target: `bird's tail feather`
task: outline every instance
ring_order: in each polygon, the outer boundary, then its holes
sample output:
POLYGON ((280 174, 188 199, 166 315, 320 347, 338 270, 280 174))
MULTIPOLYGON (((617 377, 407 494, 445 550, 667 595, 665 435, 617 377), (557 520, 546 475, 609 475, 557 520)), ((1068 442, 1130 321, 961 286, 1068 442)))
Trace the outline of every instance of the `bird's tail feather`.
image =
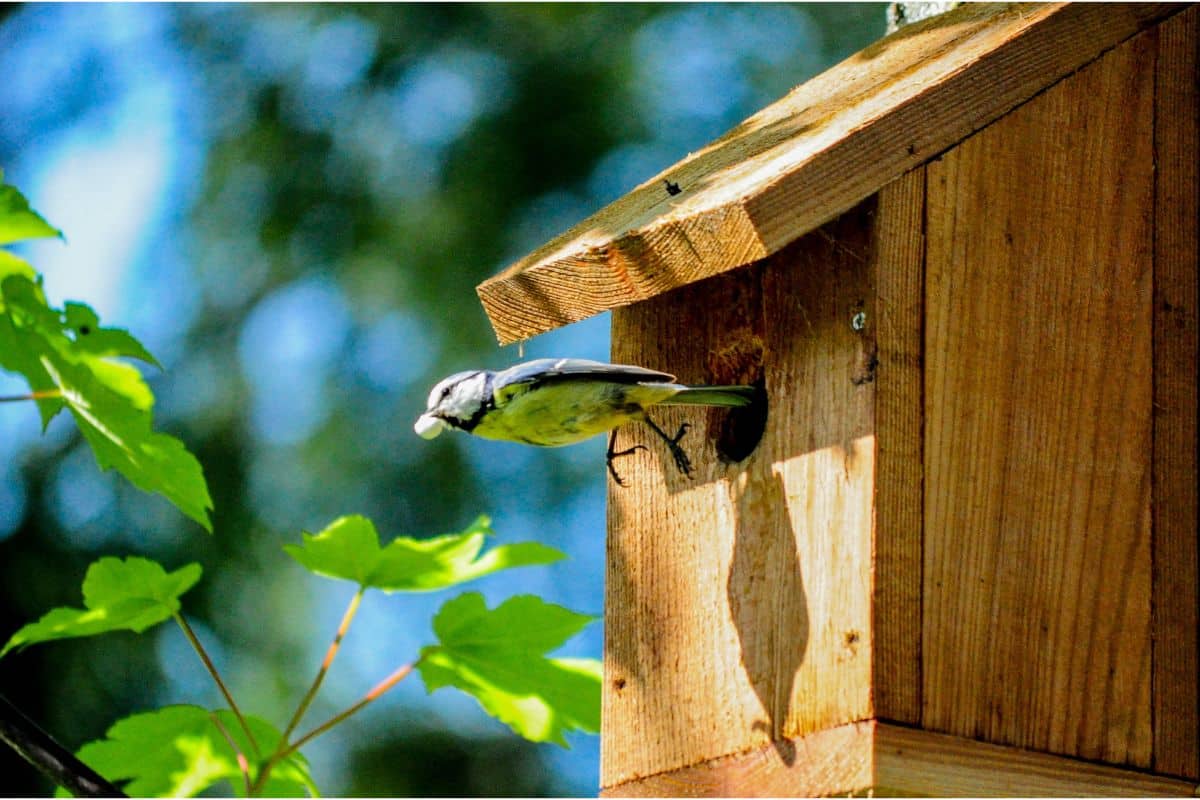
POLYGON ((690 386, 665 400, 661 401, 660 405, 697 405, 731 407, 741 407, 750 405, 757 391, 754 386, 690 386))

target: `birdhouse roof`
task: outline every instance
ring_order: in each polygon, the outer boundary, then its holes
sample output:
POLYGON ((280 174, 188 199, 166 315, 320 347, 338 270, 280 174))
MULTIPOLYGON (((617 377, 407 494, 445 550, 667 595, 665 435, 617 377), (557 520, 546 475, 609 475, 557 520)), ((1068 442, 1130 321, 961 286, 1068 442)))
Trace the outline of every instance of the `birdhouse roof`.
POLYGON ((481 284, 477 291, 501 343, 514 342, 753 262, 770 255, 849 209, 907 171, 926 162, 1132 36, 1184 7, 1170 4, 970 4, 897 31, 795 89, 704 148, 688 156, 481 284))

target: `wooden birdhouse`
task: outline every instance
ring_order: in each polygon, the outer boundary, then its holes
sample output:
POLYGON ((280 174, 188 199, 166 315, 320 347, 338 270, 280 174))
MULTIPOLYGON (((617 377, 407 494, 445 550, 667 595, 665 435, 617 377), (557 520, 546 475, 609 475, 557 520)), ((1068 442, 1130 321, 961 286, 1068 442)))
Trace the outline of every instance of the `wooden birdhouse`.
POLYGON ((611 309, 613 361, 669 371, 686 383, 753 383, 765 389, 765 413, 672 409, 656 420, 662 427, 690 422, 691 478, 677 472, 657 440, 636 425, 619 431, 618 447, 642 441, 651 448, 619 461, 626 488, 610 483, 601 783, 607 795, 1026 794, 1194 794, 1200 775, 1197 492, 1197 307, 1200 8, 1191 5, 971 5, 898 31, 797 89, 479 287, 479 294, 502 342, 512 342, 611 309))

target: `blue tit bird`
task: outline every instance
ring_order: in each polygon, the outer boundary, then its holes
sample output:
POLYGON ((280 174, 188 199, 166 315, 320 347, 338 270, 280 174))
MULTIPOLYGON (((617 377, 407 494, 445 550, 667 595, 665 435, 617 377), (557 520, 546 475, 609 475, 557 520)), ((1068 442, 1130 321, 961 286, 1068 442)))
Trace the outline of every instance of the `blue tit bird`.
POLYGON ((669 436, 648 417, 647 410, 658 405, 697 405, 735 408, 750 405, 757 390, 751 386, 689 386, 677 383, 672 375, 635 366, 609 364, 587 360, 545 358, 518 364, 502 371, 474 370, 456 373, 440 381, 430 392, 426 410, 413 425, 418 436, 431 440, 448 427, 486 438, 550 447, 572 444, 605 432, 611 432, 605 463, 617 484, 624 485, 613 465, 614 459, 644 448, 640 445, 615 453, 615 428, 632 421, 644 422, 665 442, 679 470, 690 476, 691 463, 679 443, 689 426, 684 423, 674 437, 669 436))

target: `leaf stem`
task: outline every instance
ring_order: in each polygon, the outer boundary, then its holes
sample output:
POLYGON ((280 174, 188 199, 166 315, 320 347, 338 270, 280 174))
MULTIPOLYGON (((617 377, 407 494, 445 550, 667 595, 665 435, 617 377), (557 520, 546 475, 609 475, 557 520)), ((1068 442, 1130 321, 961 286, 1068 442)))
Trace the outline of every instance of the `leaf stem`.
POLYGON ((305 744, 353 715, 401 681, 421 662, 419 658, 414 662, 401 666, 369 691, 356 703, 310 731, 289 745, 277 751, 264 763, 250 791, 252 795, 261 789, 275 764, 296 751, 305 744))
POLYGON ((360 605, 365 589, 361 585, 351 599, 315 678, 282 735, 276 755, 286 750, 288 738, 300 722, 314 699, 340 648, 341 643, 360 605))
POLYGON ((249 798, 252 788, 248 760, 238 746, 215 712, 210 712, 210 719, 218 730, 226 740, 236 755, 237 762, 240 770, 243 776, 246 794, 249 798))
POLYGON ((179 612, 175 612, 173 616, 215 682, 238 721, 240 726, 250 742, 256 758, 262 759, 261 752, 248 724, 214 665, 190 626, 179 612))
POLYGON ((355 704, 326 721, 298 739, 288 747, 284 754, 285 756, 297 750, 305 744, 356 713, 386 692, 410 674, 419 663, 420 658, 411 663, 401 666, 371 689, 355 704))
MULTIPOLYGON (((351 599, 315 678, 288 725, 275 752, 264 762, 249 793, 257 793, 264 785, 274 766, 293 752, 297 750, 300 745, 349 716, 357 707, 334 718, 313 732, 303 737, 294 744, 289 744, 288 738, 298 725, 315 697, 337 654, 348 629, 358 610, 366 587, 360 586, 351 599)), ((401 675, 394 680, 393 684, 405 676, 401 675)), ((409 672, 413 669, 411 665, 406 665, 409 672)))
POLYGON ((0 402, 19 402, 44 399, 59 398, 63 395, 60 389, 38 390, 27 394, 19 395, 0 396, 0 402))

